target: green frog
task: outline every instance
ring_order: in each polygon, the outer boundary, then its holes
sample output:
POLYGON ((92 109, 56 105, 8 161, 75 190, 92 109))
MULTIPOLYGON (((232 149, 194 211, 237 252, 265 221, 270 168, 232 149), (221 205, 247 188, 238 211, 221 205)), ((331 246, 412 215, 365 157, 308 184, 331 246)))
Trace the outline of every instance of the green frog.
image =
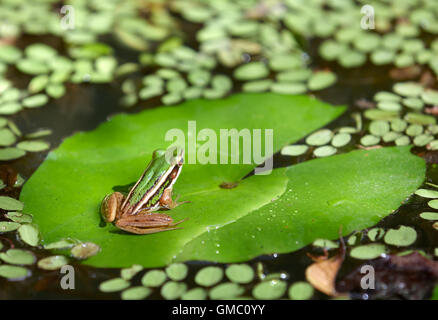
POLYGON ((184 156, 184 150, 175 148, 173 152, 160 149, 155 150, 151 160, 146 169, 138 180, 132 187, 126 196, 119 192, 115 192, 106 196, 103 200, 101 206, 101 213, 103 218, 106 222, 113 223, 120 229, 135 234, 148 234, 171 230, 178 229, 176 226, 184 221, 174 222, 172 218, 166 214, 153 212, 162 209, 171 209, 180 204, 172 199, 172 188, 178 178, 182 168, 184 156))

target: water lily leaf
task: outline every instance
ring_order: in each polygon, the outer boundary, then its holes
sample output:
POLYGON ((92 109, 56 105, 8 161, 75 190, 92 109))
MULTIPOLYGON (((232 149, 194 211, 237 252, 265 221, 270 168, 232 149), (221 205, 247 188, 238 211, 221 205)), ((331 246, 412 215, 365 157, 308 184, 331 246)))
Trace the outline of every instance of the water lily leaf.
POLYGON ((233 264, 227 268, 225 272, 228 278, 229 279, 233 282, 238 283, 248 283, 252 281, 254 277, 254 272, 252 268, 249 265, 245 264, 233 264))
POLYGON ((121 278, 115 278, 102 282, 99 287, 100 291, 105 292, 114 292, 121 291, 125 289, 130 285, 129 281, 125 280, 121 278))
POLYGON ((0 208, 4 210, 22 210, 23 208, 23 203, 13 198, 5 196, 0 196, 0 208))
POLYGON ((211 289, 209 293, 211 300, 230 299, 239 296, 245 292, 245 291, 244 287, 240 286, 239 284, 228 282, 220 284, 219 285, 211 289))
POLYGON ((266 300, 278 299, 282 297, 286 290, 287 286, 286 282, 285 282, 281 280, 272 280, 270 281, 264 281, 258 284, 253 288, 252 292, 253 296, 257 299, 266 300))
POLYGON ((152 290, 146 287, 138 286, 140 287, 134 287, 127 289, 126 290, 122 292, 121 297, 123 300, 140 300, 144 299, 148 296, 150 295, 151 291, 152 290))
POLYGON ((372 150, 360 150, 336 156, 309 161, 285 169, 284 173, 289 179, 285 193, 278 199, 225 226, 205 232, 185 245, 182 251, 176 256, 174 260, 210 260, 222 262, 231 262, 244 261, 261 254, 289 252, 301 248, 318 238, 337 239, 341 224, 343 235, 372 226, 385 216, 393 212, 424 181, 425 165, 422 159, 411 154, 408 147, 392 147, 372 150))
POLYGON ((187 275, 188 271, 188 267, 184 264, 180 263, 175 263, 170 265, 166 268, 166 270, 167 276, 172 280, 176 281, 180 281, 184 279, 187 275))
POLYGON ((18 229, 18 233, 22 241, 31 246, 37 246, 40 240, 40 238, 39 231, 37 227, 31 224, 22 224, 18 229))
POLYGON ((12 264, 26 265, 30 265, 34 263, 36 259, 34 255, 30 252, 25 250, 17 249, 9 249, 8 251, 0 253, 0 259, 7 263, 12 264))
POLYGON ((6 278, 10 280, 21 280, 31 275, 31 271, 23 267, 17 266, 5 265, 1 265, 0 268, 0 277, 2 277, 6 278))
POLYGON ((181 295, 185 293, 187 289, 187 285, 184 283, 172 281, 169 281, 162 286, 160 292, 163 297, 168 300, 173 300, 177 299, 182 296, 181 295))
POLYGON ((197 119, 198 128, 275 128, 274 150, 279 150, 283 145, 308 131, 299 119, 302 112, 308 113, 316 107, 320 112, 308 118, 314 121, 334 110, 318 103, 303 108, 303 104, 316 101, 307 98, 271 95, 240 95, 224 100, 207 102, 203 100, 192 101, 176 107, 161 108, 131 116, 118 116, 92 133, 80 134, 66 140, 60 148, 49 155, 46 161, 26 184, 21 195, 26 211, 32 214, 47 242, 67 237, 95 242, 103 251, 85 262, 96 266, 125 267, 137 263, 148 267, 161 266, 171 262, 196 259, 226 262, 244 261, 261 254, 294 251, 318 238, 335 239, 342 224, 344 234, 369 227, 398 208, 403 201, 418 188, 424 178, 425 166, 422 159, 410 154, 409 147, 357 151, 346 154, 306 162, 289 168, 276 169, 269 175, 257 175, 243 180, 233 189, 223 189, 218 186, 224 182, 236 182, 252 169, 252 165, 186 165, 175 187, 175 193, 181 195, 181 199, 191 201, 172 210, 171 215, 176 220, 189 217, 180 230, 144 236, 135 236, 121 232, 111 225, 100 227, 99 207, 101 199, 115 186, 133 182, 142 171, 150 156, 150 151, 161 146, 166 129, 186 126, 187 119, 197 119), (200 105, 209 107, 208 119, 201 118, 200 105), (270 107, 272 118, 264 115, 270 107), (291 119, 287 126, 283 127, 284 119, 291 119), (160 123, 150 120, 160 118, 160 123), (287 102, 288 108, 280 107, 287 102))
MULTIPOLYGON (((112 192, 114 187, 131 183, 137 179, 149 162, 153 150, 170 145, 163 139, 169 129, 179 128, 187 135, 188 120, 196 121, 197 132, 204 128, 210 128, 219 135, 219 129, 274 129, 273 152, 280 150, 284 145, 294 142, 327 123, 342 113, 345 108, 334 108, 317 100, 304 96, 293 96, 270 94, 239 94, 223 100, 193 100, 174 107, 164 107, 132 115, 118 115, 91 133, 80 133, 65 140, 61 147, 49 154, 46 160, 26 183, 21 193, 21 200, 25 202, 26 212, 32 214, 46 243, 58 241, 64 238, 70 238, 93 242, 101 247, 101 252, 87 260, 86 264, 103 267, 127 267, 137 263, 147 267, 161 266, 170 263, 184 245, 206 231, 226 224, 267 203, 284 192, 288 178, 279 169, 269 175, 258 175, 242 181, 234 189, 224 189, 219 186, 225 182, 238 182, 254 168, 256 164, 188 164, 194 153, 186 147, 186 164, 174 188, 174 193, 181 196, 181 200, 192 201, 173 209, 171 215, 177 221, 186 217, 190 217, 179 230, 143 236, 135 236, 122 232, 110 224, 102 227, 99 212, 100 203, 106 194, 112 192)), ((262 138, 261 150, 265 150, 265 139, 262 138)))

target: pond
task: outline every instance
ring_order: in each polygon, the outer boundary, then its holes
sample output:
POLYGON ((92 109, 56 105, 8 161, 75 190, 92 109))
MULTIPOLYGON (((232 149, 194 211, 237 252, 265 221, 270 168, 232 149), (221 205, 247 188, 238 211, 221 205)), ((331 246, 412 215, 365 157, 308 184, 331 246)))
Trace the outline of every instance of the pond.
POLYGON ((0 270, 3 299, 204 299, 241 298, 270 299, 429 299, 437 296, 438 250, 438 142, 437 138, 438 6, 434 1, 366 1, 336 1, 207 1, 198 0, 141 1, 7 1, 0 2, 0 177, 3 182, 0 195, 24 201, 24 216, 0 202, 2 228, 0 257, 3 265, 17 268, 0 270), (187 203, 165 212, 177 220, 184 218, 182 228, 153 235, 129 235, 100 220, 98 207, 105 193, 135 182, 150 159, 154 145, 165 148, 164 133, 174 126, 186 131, 190 119, 218 133, 221 128, 273 129, 273 175, 253 174, 258 163, 219 166, 185 163, 174 190, 187 203), (372 266, 376 287, 361 288, 362 266, 372 266), (62 265, 73 265, 74 289, 62 287, 62 265), (97 249, 76 254, 69 249, 82 247, 84 242, 94 242, 97 249), (220 252, 218 257, 200 245, 202 239, 220 252), (72 243, 49 250, 46 246, 67 239, 72 243), (312 268, 327 271, 327 277, 319 278, 312 268), (133 256, 145 248, 151 250, 142 258, 133 256), (266 226, 252 216, 269 217, 266 226), (226 239, 241 234, 241 244, 226 239), (81 220, 75 215, 91 213, 81 220))

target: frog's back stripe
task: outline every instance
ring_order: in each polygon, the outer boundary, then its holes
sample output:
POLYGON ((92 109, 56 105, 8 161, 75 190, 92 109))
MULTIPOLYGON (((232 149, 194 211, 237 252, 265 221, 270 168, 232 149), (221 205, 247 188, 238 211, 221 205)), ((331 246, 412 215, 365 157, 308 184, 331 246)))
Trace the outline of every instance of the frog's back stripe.
POLYGON ((151 198, 151 195, 155 195, 159 195, 158 200, 159 200, 161 196, 165 189, 172 187, 174 183, 178 177, 182 168, 182 167, 179 163, 174 166, 172 170, 167 171, 167 174, 163 174, 160 178, 156 180, 156 184, 146 192, 143 197, 135 206, 130 208, 129 213, 139 211, 145 204, 149 204, 149 202, 154 203, 151 198), (173 178, 169 178, 173 174, 173 178), (159 186, 165 186, 162 188, 159 186))

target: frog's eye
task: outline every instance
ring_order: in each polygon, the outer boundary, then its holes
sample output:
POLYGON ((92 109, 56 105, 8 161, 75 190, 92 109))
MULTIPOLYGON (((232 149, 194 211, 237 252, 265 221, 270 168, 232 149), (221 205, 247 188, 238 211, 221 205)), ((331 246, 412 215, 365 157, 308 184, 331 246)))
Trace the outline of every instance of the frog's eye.
POLYGON ((154 151, 153 154, 152 158, 155 159, 160 157, 164 154, 165 154, 166 151, 162 149, 158 149, 154 151))

